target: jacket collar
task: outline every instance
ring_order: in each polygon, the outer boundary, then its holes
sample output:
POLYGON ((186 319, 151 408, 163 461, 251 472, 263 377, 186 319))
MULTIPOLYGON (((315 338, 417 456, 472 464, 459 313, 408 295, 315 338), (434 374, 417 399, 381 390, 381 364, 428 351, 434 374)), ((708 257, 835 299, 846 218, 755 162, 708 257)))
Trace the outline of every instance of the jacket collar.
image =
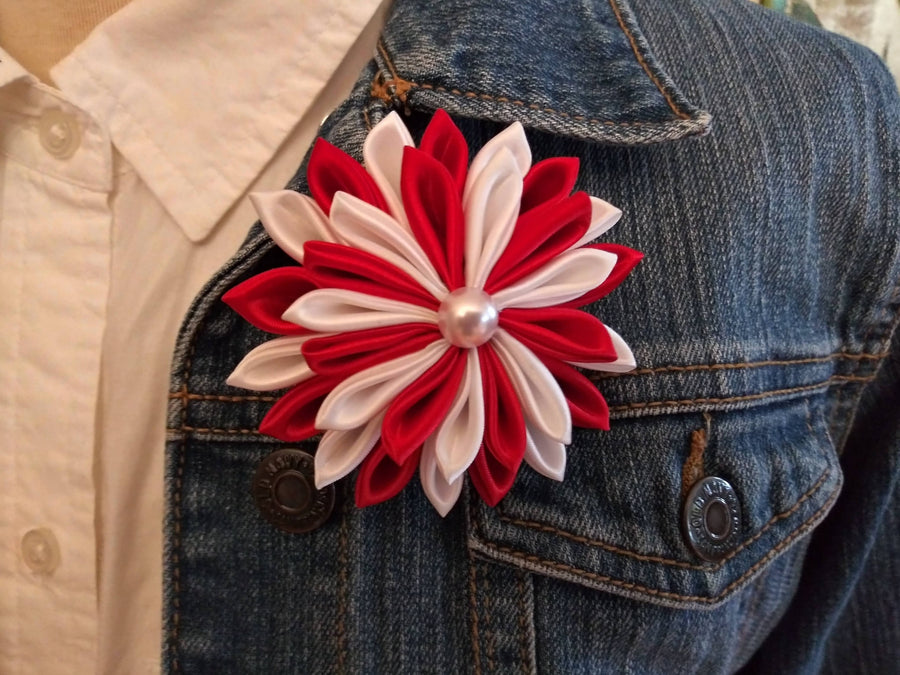
POLYGON ((179 0, 136 0, 102 23, 77 49, 52 70, 52 77, 66 96, 108 128, 113 143, 188 236, 193 241, 202 240, 245 191, 311 105, 379 5, 380 0, 269 0, 263 3, 247 0, 211 4, 179 0))
POLYGON ((413 109, 431 111, 441 107, 456 115, 502 122, 520 121, 526 127, 598 142, 621 144, 647 144, 707 133, 712 117, 687 101, 653 55, 626 0, 599 0, 587 3, 552 0, 444 0, 440 3, 427 0, 398 0, 388 20, 376 57, 380 69, 372 88, 375 95, 413 109))

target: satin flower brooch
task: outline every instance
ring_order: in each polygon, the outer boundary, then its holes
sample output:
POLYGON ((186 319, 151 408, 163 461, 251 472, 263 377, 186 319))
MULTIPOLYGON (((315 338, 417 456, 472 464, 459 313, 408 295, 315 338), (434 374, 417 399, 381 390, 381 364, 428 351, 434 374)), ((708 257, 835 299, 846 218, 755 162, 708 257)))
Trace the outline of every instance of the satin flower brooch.
POLYGON ((320 489, 359 468, 355 501, 362 507, 394 497, 418 471, 425 494, 441 515, 446 515, 459 497, 466 472, 479 495, 492 507, 509 491, 523 460, 541 474, 562 481, 573 426, 609 429, 608 407, 596 387, 577 368, 621 372, 634 368, 634 357, 622 337, 580 308, 606 295, 626 277, 642 255, 622 245, 589 243, 619 220, 621 212, 606 202, 573 190, 580 163, 573 157, 550 158, 532 166, 530 149, 521 124, 515 123, 484 145, 469 165, 467 143, 446 112, 436 112, 417 149, 401 118, 393 112, 369 132, 363 147, 364 166, 322 139, 315 143, 307 168, 310 197, 291 190, 250 195, 270 238, 301 265, 271 269, 241 283, 223 296, 229 305, 257 328, 279 335, 249 352, 227 380, 230 385, 257 391, 289 390, 277 400, 260 425, 260 432, 291 443, 322 434, 315 456, 315 483, 320 489))

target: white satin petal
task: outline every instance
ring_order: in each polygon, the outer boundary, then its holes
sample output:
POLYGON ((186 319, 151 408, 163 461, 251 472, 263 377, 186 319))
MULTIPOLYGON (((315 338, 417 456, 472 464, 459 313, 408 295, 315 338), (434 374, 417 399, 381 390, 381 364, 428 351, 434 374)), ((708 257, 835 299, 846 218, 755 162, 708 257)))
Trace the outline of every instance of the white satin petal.
POLYGON ((622 211, 614 206, 598 198, 591 196, 591 222, 589 228, 579 241, 572 245, 569 250, 577 248, 589 243, 604 233, 619 221, 622 215, 622 211))
POLYGON ((636 362, 633 354, 630 348, 620 335, 606 325, 606 329, 611 339, 616 352, 617 357, 616 361, 604 363, 588 363, 568 362, 575 366, 591 370, 615 372, 626 372, 632 370, 636 367, 636 362))
POLYGON ((348 430, 329 430, 324 433, 315 454, 315 482, 317 489, 321 489, 347 475, 361 463, 372 450, 380 437, 383 415, 377 415, 365 424, 357 428, 348 430))
POLYGON ((494 304, 501 310, 509 307, 524 308, 533 308, 557 305, 579 297, 599 285, 609 276, 615 265, 617 258, 615 254, 597 249, 585 248, 565 252, 523 279, 499 291, 493 295, 494 304))
POLYGON ((347 193, 337 192, 334 198, 330 214, 332 225, 336 233, 349 245, 377 256, 403 270, 436 298, 442 299, 448 292, 427 256, 413 236, 390 216, 379 209, 347 193))
POLYGON ((554 440, 539 430, 533 427, 530 423, 526 422, 526 448, 523 460, 537 472, 553 480, 562 481, 564 477, 566 464, 566 448, 564 444, 554 440))
POLYGON ((317 414, 315 426, 319 429, 338 430, 347 430, 359 427, 382 412, 398 394, 438 361, 448 348, 448 343, 441 338, 420 351, 382 363, 362 371, 344 380, 333 389, 323 401, 317 414))
POLYGON ((523 184, 515 157, 507 148, 502 147, 495 154, 473 182, 465 203, 465 285, 474 288, 482 288, 491 270, 509 242, 519 213, 523 184))
POLYGON ((480 366, 477 349, 468 349, 467 366, 463 380, 446 417, 436 432, 436 460, 447 483, 453 483, 462 476, 474 460, 481 446, 485 428, 484 403, 480 366))
POLYGON ((463 480, 461 476, 454 481, 448 483, 438 465, 436 449, 436 436, 434 434, 425 441, 419 467, 420 480, 427 498, 442 517, 446 516, 458 500, 462 488, 463 480))
POLYGON ((405 146, 414 146, 413 138, 397 113, 392 111, 368 133, 363 146, 363 156, 366 169, 375 181, 386 201, 393 215, 399 223, 408 229, 405 211, 403 207, 401 193, 401 172, 402 160, 405 146))
POLYGON ((282 315, 282 319, 314 331, 335 333, 382 327, 415 322, 437 323, 437 315, 435 311, 420 306, 349 290, 328 288, 310 291, 290 305, 282 315))
POLYGON ((308 241, 336 241, 327 218, 312 198, 291 190, 282 190, 271 192, 253 192, 249 197, 265 229, 276 244, 298 262, 303 262, 303 245, 308 241))
POLYGON ((556 380, 543 363, 528 349, 503 329, 498 329, 494 336, 492 345, 506 370, 515 389, 526 418, 534 427, 556 441, 566 444, 570 443, 572 423, 569 408, 565 397, 556 380))
POLYGON ((530 148, 522 126, 519 122, 515 122, 488 141, 474 157, 469 168, 464 193, 463 203, 466 204, 473 186, 480 178, 481 174, 492 160, 495 155, 505 149, 513 155, 520 177, 524 178, 530 169, 532 157, 530 148))
POLYGON ((261 344, 248 353, 241 361, 227 379, 228 385, 256 391, 269 391, 281 389, 309 379, 314 375, 301 352, 301 345, 312 336, 290 336, 276 338, 261 344))

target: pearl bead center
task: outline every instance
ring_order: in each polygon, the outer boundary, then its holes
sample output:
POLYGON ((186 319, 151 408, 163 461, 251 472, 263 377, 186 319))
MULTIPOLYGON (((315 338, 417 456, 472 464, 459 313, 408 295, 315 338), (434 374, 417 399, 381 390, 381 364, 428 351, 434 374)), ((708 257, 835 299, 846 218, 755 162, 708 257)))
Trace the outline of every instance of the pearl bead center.
POLYGON ((469 348, 480 346, 492 338, 499 324, 499 313, 490 296, 480 289, 464 287, 451 292, 442 302, 438 311, 438 326, 443 336, 455 347, 469 348))

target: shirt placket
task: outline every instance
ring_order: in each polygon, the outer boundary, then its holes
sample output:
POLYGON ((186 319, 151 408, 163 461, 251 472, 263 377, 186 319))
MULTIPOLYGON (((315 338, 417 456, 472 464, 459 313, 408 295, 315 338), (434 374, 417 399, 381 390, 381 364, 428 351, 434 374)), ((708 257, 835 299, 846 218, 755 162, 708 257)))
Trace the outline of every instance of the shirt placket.
POLYGON ((57 645, 64 644, 70 672, 94 671, 97 629, 95 444, 101 341, 105 327, 106 301, 109 289, 111 153, 108 137, 90 118, 48 87, 27 76, 0 88, 0 387, 0 493, 4 502, 0 522, 0 672, 50 672, 56 664, 57 645))

